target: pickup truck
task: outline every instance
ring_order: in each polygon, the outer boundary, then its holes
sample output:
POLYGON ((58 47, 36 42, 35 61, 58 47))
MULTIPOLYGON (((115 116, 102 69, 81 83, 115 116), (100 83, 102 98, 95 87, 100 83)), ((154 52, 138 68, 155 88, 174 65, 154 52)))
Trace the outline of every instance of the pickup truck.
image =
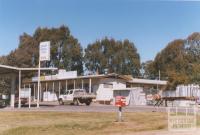
POLYGON ((96 98, 97 97, 93 94, 91 94, 85 93, 87 92, 83 89, 70 89, 72 90, 67 90, 65 93, 60 95, 58 100, 60 105, 64 105, 64 103, 76 105, 79 105, 81 102, 81 104, 85 103, 88 107, 91 104, 92 100, 96 98))

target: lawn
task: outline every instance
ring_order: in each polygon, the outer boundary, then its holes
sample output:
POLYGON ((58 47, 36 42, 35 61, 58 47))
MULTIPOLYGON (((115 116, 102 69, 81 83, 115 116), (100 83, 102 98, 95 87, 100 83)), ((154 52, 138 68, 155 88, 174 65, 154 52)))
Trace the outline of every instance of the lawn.
POLYGON ((140 113, 124 113, 124 122, 120 123, 116 122, 117 114, 115 113, 81 113, 49 112, 0 112, 0 134, 3 135, 75 135, 79 134, 84 135, 100 135, 104 134, 108 135, 112 135, 116 133, 131 133, 141 131, 167 129, 167 114, 165 113, 150 112, 140 113))

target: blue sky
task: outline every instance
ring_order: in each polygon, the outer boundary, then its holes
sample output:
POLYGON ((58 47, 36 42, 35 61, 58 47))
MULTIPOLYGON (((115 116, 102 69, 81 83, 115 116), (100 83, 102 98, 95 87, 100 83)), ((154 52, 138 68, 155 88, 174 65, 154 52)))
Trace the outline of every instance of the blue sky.
POLYGON ((167 43, 175 39, 181 38, 185 38, 190 34, 194 32, 200 32, 200 2, 193 2, 163 1, 151 1, 143 0, 145 1, 123 0, 0 0, 0 55, 5 55, 18 46, 19 40, 19 36, 24 32, 29 34, 33 34, 36 28, 40 26, 43 27, 58 27, 63 24, 68 26, 70 28, 71 32, 79 41, 84 48, 90 43, 91 43, 106 36, 108 37, 112 37, 119 40, 128 39, 134 43, 140 54, 142 61, 153 59, 157 53, 165 47, 167 43))

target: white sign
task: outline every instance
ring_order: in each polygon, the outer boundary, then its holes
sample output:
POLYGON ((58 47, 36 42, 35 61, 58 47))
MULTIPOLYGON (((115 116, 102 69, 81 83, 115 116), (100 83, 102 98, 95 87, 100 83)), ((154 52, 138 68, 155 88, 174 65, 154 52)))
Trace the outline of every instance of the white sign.
POLYGON ((45 41, 47 42, 41 42, 40 45, 40 61, 50 61, 50 41, 45 41))
POLYGON ((63 79, 72 78, 76 78, 77 76, 77 71, 70 71, 66 72, 66 70, 64 70, 60 69, 57 75, 58 79, 63 79))

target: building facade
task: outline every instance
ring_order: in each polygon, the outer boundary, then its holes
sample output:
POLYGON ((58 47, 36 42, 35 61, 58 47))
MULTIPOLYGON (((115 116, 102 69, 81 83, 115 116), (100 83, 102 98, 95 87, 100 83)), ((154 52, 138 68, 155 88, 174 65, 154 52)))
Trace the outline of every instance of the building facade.
MULTIPOLYGON (((110 74, 93 75, 81 76, 77 76, 77 72, 76 71, 68 72, 61 70, 57 75, 47 76, 42 76, 40 79, 41 84, 40 89, 40 101, 53 101, 58 100, 54 97, 56 96, 57 97, 61 94, 70 89, 84 89, 89 93, 94 93, 96 96, 96 101, 102 103, 111 104, 109 103, 113 101, 114 95, 113 90, 115 89, 119 89, 134 88, 134 91, 136 87, 142 89, 146 90, 150 90, 151 88, 156 87, 160 90, 164 89, 167 83, 166 81, 155 80, 141 79, 133 78, 132 76, 128 75, 119 75, 114 73, 110 74), (47 95, 52 98, 51 93, 52 94, 54 98, 48 99, 47 95)), ((23 83, 22 87, 27 88, 27 87, 31 88, 31 94, 34 100, 35 99, 37 98, 37 77, 34 77, 30 80, 24 80, 23 83)))

